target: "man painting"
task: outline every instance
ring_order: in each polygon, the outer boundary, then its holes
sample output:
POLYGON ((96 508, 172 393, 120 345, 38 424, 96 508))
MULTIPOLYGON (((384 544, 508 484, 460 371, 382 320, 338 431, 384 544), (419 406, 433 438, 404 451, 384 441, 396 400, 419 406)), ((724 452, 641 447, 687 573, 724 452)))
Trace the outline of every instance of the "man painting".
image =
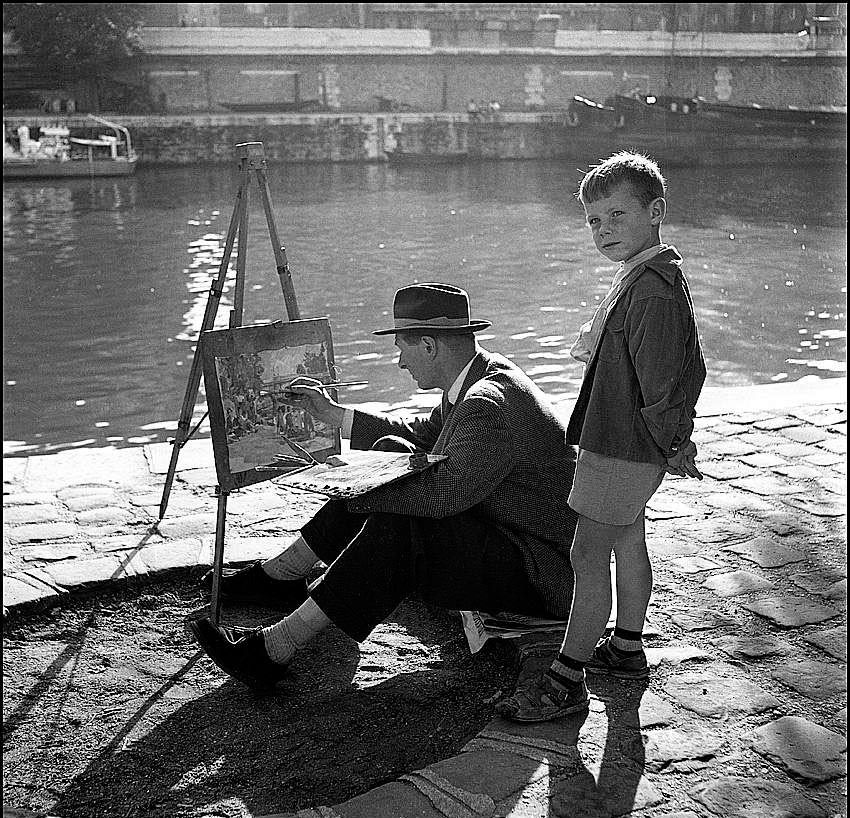
POLYGON ((241 634, 203 618, 189 625, 199 643, 218 666, 256 691, 274 688, 301 647, 331 623, 360 642, 414 590, 427 602, 447 608, 565 618, 569 613, 574 578, 568 557, 577 519, 566 503, 574 472, 575 450, 565 444, 565 428, 541 391, 520 368, 501 355, 488 352, 477 343, 475 333, 491 325, 488 321, 470 319, 468 293, 450 284, 427 283, 401 288, 394 297, 394 325, 373 334, 394 334, 400 368, 408 371, 421 389, 441 389, 442 401, 427 417, 409 421, 348 408, 331 400, 314 379, 298 378, 291 385, 298 404, 320 420, 337 426, 351 439, 351 448, 418 451, 447 456, 433 467, 349 500, 330 499, 281 555, 222 577, 222 600, 262 603, 289 613, 275 625, 241 634), (327 566, 320 578, 308 588, 305 578, 319 561, 327 566))

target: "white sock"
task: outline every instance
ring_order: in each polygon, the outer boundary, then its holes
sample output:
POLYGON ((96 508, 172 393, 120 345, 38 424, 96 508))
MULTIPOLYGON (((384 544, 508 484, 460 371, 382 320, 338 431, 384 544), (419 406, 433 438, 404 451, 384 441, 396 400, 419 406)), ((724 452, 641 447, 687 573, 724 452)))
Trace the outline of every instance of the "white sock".
POLYGON ((300 534, 281 554, 262 563, 262 570, 270 577, 280 580, 289 580, 303 578, 307 576, 315 564, 319 561, 317 557, 300 534))
POLYGON ((288 663, 299 649, 325 628, 331 621, 310 596, 298 609, 274 625, 262 630, 266 650, 272 660, 282 664, 288 663))

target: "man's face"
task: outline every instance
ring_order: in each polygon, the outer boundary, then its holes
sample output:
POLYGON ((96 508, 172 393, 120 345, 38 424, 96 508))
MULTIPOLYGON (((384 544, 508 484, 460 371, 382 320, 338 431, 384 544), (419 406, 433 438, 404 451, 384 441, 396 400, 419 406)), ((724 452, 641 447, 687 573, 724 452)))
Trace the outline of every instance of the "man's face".
POLYGON ((435 381, 435 369, 433 357, 428 351, 433 349, 433 339, 427 336, 410 338, 403 333, 397 333, 395 343, 400 353, 397 364, 400 369, 407 370, 415 381, 420 389, 431 389, 439 385, 435 381))
POLYGON ((609 196, 591 202, 583 203, 586 215, 586 221, 591 230, 596 247, 604 256, 613 261, 625 261, 659 242, 659 227, 666 211, 664 198, 657 198, 644 207, 627 183, 612 189, 609 196))

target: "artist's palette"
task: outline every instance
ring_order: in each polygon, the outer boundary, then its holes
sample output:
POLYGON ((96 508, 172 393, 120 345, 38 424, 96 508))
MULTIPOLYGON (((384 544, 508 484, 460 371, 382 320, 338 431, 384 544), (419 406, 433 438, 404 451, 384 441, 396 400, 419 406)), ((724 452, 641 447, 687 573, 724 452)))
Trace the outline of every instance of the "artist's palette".
POLYGON ((325 462, 297 472, 276 478, 276 482, 344 499, 358 496, 380 486, 388 484, 447 459, 444 455, 415 454, 373 451, 352 450, 342 455, 331 455, 325 462))

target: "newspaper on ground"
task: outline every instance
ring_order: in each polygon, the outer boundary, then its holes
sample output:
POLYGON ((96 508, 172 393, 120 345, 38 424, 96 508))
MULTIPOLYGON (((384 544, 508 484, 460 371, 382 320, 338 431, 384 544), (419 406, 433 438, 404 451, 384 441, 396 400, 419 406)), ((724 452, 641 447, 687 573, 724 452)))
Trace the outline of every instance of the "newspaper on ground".
POLYGON ((539 618, 510 613, 489 614, 477 611, 464 610, 459 612, 467 640, 472 654, 477 653, 490 638, 512 639, 535 633, 544 633, 563 634, 567 624, 566 620, 539 618))

